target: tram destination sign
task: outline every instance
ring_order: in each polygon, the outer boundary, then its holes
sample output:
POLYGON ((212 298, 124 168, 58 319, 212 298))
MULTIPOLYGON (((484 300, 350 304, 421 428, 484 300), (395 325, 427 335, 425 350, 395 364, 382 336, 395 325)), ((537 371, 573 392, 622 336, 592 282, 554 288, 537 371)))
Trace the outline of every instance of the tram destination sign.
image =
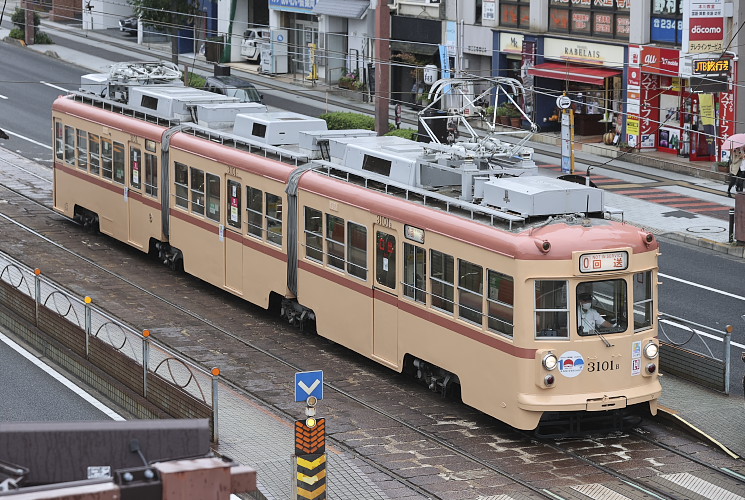
POLYGON ((580 255, 579 262, 579 269, 581 273, 589 273, 613 271, 620 271, 628 268, 628 252, 624 251, 618 252, 611 252, 584 254, 580 255))

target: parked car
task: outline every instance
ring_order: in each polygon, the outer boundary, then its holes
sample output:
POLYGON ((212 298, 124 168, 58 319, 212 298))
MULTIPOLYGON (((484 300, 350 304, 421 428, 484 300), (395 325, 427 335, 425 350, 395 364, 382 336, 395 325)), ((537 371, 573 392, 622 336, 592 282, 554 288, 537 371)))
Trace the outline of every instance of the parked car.
POLYGON ((238 97, 241 102, 253 102, 263 104, 263 95, 259 93, 254 84, 246 79, 234 76, 211 76, 206 79, 205 89, 209 91, 225 95, 231 97, 238 97))
POLYGON ((261 56, 261 41, 269 41, 271 34, 268 28, 251 28, 244 31, 243 39, 241 43, 241 55, 251 62, 259 63, 261 56))
POLYGON ((131 17, 123 18, 118 21, 120 27, 120 31, 121 31, 129 35, 137 35, 138 29, 138 19, 135 15, 131 17))

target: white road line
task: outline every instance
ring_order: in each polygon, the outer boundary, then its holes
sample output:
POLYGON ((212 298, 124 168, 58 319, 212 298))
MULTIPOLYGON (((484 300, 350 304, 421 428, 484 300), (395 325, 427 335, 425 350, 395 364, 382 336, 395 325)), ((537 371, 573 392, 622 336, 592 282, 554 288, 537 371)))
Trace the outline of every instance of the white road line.
POLYGON ((3 129, 6 133, 12 136, 14 136, 32 143, 46 148, 52 151, 52 147, 47 144, 41 143, 32 139, 19 134, 13 132, 7 129, 3 129))
POLYGON ((0 340, 20 354, 46 373, 61 383, 77 395, 114 420, 121 421, 126 420, 117 413, 89 394, 55 370, 41 361, 5 335, 0 332, 0 340))
POLYGON ((0 99, 6 99, 7 101, 8 97, 7 96, 0 94, 0 99))
POLYGON ((664 278, 669 279, 683 283, 706 290, 740 300, 745 301, 745 296, 738 295, 720 290, 696 283, 692 282, 686 280, 661 273, 658 273, 658 276, 664 278))
POLYGON ((69 89, 66 89, 50 83, 44 81, 40 81, 41 84, 60 90, 61 90, 68 93, 71 92, 69 89))
MULTIPOLYGON (((698 335, 722 342, 723 342, 723 336, 719 336, 711 334, 698 330, 694 328, 690 328, 686 325, 670 320, 662 319, 659 323, 664 323, 669 325, 683 329, 689 332, 692 330, 698 335)), ((731 342, 731 346, 740 348, 745 349, 745 345, 735 342, 731 342)))

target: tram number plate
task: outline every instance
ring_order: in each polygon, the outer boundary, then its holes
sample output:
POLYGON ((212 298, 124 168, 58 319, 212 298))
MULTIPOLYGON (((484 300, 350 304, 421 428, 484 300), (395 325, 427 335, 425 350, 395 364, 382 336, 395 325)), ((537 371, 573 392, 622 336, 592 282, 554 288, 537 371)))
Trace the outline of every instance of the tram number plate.
POLYGON ((600 411, 625 408, 627 405, 627 398, 623 396, 618 397, 593 399, 586 401, 586 411, 600 411))
POLYGON ((579 261, 579 269, 581 273, 587 273, 626 270, 628 267, 628 252, 623 251, 621 252, 610 252, 587 254, 581 254, 579 261))

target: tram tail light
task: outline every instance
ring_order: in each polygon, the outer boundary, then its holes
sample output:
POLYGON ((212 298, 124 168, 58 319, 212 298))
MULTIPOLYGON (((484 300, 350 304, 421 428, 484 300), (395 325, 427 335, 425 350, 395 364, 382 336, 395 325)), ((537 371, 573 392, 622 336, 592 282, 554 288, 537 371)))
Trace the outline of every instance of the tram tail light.
POLYGON ((652 374, 654 374, 655 373, 657 368, 655 364, 653 363, 649 363, 648 365, 647 363, 646 369, 647 373, 652 374))
POLYGON ((544 377, 544 384, 548 387, 550 387, 554 385, 555 379, 554 375, 550 374, 549 374, 544 377))

